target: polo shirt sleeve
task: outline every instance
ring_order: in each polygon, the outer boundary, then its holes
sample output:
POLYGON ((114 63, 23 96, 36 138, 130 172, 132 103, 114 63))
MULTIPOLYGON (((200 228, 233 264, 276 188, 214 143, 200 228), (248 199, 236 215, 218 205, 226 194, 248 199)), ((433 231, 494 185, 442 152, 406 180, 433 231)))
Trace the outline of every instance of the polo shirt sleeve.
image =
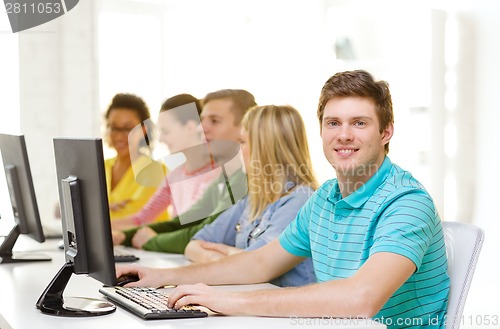
POLYGON ((412 190, 406 192, 402 195, 395 197, 381 213, 378 224, 373 237, 374 241, 373 245, 370 251, 370 256, 378 252, 389 252, 398 254, 406 257, 412 261, 418 269, 422 265, 422 260, 428 249, 439 227, 439 218, 433 202, 430 196, 424 190, 412 190))
POLYGON ((247 203, 246 198, 237 202, 237 203, 226 210, 213 222, 205 226, 193 236, 192 240, 202 240, 210 242, 226 244, 234 247, 236 239, 236 226, 244 211, 247 203))
POLYGON ((311 257, 311 252, 309 234, 309 222, 312 211, 312 207, 316 194, 313 195, 300 209, 296 217, 286 228, 279 237, 280 244, 286 251, 296 256, 303 257, 311 257))

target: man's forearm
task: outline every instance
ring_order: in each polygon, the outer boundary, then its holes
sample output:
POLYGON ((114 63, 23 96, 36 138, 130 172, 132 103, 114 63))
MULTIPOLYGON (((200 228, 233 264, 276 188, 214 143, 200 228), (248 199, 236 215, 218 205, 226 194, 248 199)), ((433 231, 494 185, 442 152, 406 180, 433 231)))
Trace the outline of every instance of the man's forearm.
POLYGON ((374 316, 377 310, 371 309, 369 304, 356 294, 356 289, 353 290, 348 279, 339 280, 299 287, 239 292, 234 297, 234 301, 229 300, 228 303, 238 303, 238 313, 244 312, 246 314, 262 316, 289 317, 327 317, 366 318, 374 316))
MULTIPOLYGON (((270 291, 252 292, 245 295, 243 299, 245 310, 251 314, 268 316, 347 317, 372 317, 379 312, 389 299, 397 290, 411 275, 415 270, 415 264, 407 258, 397 254, 380 252, 371 256, 367 262, 351 277, 344 279, 338 279, 298 288, 270 291)), ((262 264, 264 268, 270 265, 262 264)), ((274 260, 279 263, 279 258, 274 260)))
POLYGON ((165 276, 166 280, 165 285, 175 285, 186 284, 205 283, 210 285, 235 284, 248 284, 268 282, 274 278, 267 275, 259 266, 256 266, 259 262, 257 253, 242 253, 231 256, 225 257, 216 261, 207 263, 197 263, 186 266, 173 269, 165 269, 165 276))
MULTIPOLYGON (((157 233, 174 231, 180 229, 182 226, 179 221, 178 216, 168 221, 158 222, 149 224, 148 227, 152 228, 157 233)), ((132 239, 140 227, 135 228, 123 231, 125 235, 125 239, 123 244, 127 246, 132 246, 132 239)))
MULTIPOLYGON (((182 225, 179 221, 173 226, 175 229, 166 231, 165 227, 161 228, 164 233, 161 233, 151 225, 150 226, 159 234, 154 237, 144 244, 143 249, 151 251, 156 251, 172 253, 178 253, 182 254, 193 236, 202 228, 216 219, 217 215, 208 217, 199 222, 191 223, 187 225, 182 225)), ((166 222, 164 226, 166 225, 171 222, 166 222)))

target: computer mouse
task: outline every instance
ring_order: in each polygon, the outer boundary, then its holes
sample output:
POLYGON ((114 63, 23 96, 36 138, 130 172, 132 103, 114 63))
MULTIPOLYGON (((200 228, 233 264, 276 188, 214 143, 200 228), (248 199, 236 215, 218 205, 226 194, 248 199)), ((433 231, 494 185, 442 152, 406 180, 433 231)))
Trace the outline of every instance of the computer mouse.
POLYGON ((122 287, 127 284, 132 282, 139 281, 139 277, 137 275, 127 274, 128 275, 119 276, 121 277, 117 278, 117 284, 115 285, 122 287))

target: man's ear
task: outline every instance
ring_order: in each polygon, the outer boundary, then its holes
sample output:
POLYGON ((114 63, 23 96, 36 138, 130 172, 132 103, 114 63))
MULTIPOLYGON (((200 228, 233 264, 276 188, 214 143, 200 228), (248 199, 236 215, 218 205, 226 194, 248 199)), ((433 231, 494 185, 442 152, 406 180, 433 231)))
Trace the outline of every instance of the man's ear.
POLYGON ((389 123, 385 129, 383 131, 381 135, 381 140, 383 143, 383 145, 386 145, 391 139, 393 135, 394 131, 394 125, 393 123, 389 123))

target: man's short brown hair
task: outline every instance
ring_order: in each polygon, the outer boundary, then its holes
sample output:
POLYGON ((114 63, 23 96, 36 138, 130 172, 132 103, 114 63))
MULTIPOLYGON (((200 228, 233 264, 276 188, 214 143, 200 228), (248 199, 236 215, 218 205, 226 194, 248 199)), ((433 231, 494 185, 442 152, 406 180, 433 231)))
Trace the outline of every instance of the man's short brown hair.
MULTIPOLYGON (((321 128, 323 119, 324 109, 327 102, 332 98, 355 97, 359 97, 371 99, 375 103, 377 116, 379 120, 379 130, 381 133, 386 129, 388 125, 394 122, 394 118, 392 101, 388 83, 384 81, 376 81, 372 75, 366 71, 362 70, 340 72, 337 73, 328 79, 322 88, 318 106, 317 114, 321 128)), ((385 148, 386 155, 389 151, 389 143, 386 143, 385 148)))
POLYGON ((208 93, 203 100, 203 104, 207 104, 209 102, 213 100, 220 99, 228 99, 232 101, 231 110, 235 117, 234 125, 239 125, 243 117, 247 110, 257 105, 254 96, 249 92, 245 90, 239 89, 223 89, 214 92, 208 93))

